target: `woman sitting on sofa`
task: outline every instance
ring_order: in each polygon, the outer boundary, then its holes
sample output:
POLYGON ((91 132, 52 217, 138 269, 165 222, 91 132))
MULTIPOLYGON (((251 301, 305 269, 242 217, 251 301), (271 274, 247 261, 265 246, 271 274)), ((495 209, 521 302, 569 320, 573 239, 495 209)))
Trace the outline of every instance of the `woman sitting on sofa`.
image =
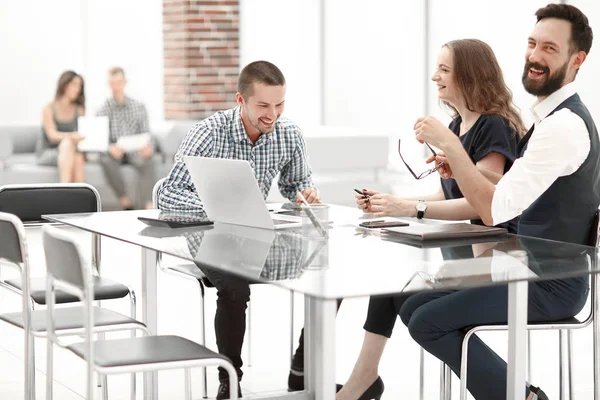
POLYGON ((85 102, 83 77, 72 71, 63 72, 58 81, 56 93, 54 100, 44 107, 42 115, 42 136, 38 144, 38 165, 58 166, 61 183, 84 181, 84 167, 85 159, 84 154, 77 151, 77 143, 84 138, 78 132, 77 120, 79 116, 83 116, 85 112, 84 104, 85 102))

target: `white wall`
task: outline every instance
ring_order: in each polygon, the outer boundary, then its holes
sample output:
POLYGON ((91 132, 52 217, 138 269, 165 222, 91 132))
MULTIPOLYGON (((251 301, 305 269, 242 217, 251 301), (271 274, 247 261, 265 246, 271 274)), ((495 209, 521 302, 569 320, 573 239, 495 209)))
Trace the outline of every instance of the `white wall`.
MULTIPOLYGON (((523 91, 520 80, 527 37, 535 22, 534 11, 547 3, 539 0, 492 2, 473 0, 430 0, 429 65, 424 65, 423 1, 372 0, 368 3, 360 0, 240 0, 240 65, 262 58, 272 61, 283 70, 288 82, 287 115, 304 126, 318 125, 322 121, 331 125, 349 125, 377 132, 386 131, 394 138, 409 134, 414 120, 425 112, 423 89, 433 70, 440 46, 449 40, 470 37, 482 38, 492 46, 504 71, 505 77, 526 120, 532 98, 523 91), (324 6, 325 32, 321 32, 321 1, 324 6), (321 57, 321 44, 325 46, 325 58, 321 57)), ((163 120, 162 1, 158 0, 22 0, 17 2, 0 2, 0 123, 39 121, 41 107, 52 98, 58 76, 66 68, 84 73, 89 112, 94 112, 108 94, 105 70, 114 65, 122 65, 128 74, 130 95, 143 100, 149 108, 151 121, 163 120)), ((587 14, 596 33, 596 42, 577 79, 582 97, 594 115, 600 120, 600 101, 597 73, 600 63, 600 3, 594 0, 572 1, 587 14)), ((446 117, 437 107, 435 88, 430 84, 428 110, 439 116, 446 117)))
POLYGON ((320 67, 320 0, 240 0, 240 66, 242 67, 253 61, 264 60, 272 62, 281 69, 286 78, 287 86, 285 115, 303 126, 314 126, 320 123, 321 100, 320 93, 321 82, 320 67))
POLYGON ((112 66, 119 65, 125 68, 129 82, 128 91, 130 95, 144 101, 148 108, 151 121, 163 121, 162 1, 158 0, 22 0, 15 2, 0 2, 0 53, 2 57, 0 70, 0 123, 31 123, 40 121, 42 107, 53 98, 58 77, 64 70, 72 69, 84 75, 87 112, 92 114, 108 95, 106 72, 112 66))

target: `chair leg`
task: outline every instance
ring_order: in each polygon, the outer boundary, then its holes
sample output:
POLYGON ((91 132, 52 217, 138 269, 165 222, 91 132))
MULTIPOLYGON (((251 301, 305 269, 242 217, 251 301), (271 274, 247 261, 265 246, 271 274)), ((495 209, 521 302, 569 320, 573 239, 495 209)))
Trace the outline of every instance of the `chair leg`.
POLYGON ((48 338, 47 341, 47 352, 46 383, 46 400, 53 400, 53 344, 52 339, 48 338))
POLYGON ((191 372, 190 368, 185 368, 184 372, 185 374, 185 399, 188 400, 192 400, 192 395, 191 376, 191 372))
POLYGON ((108 400, 108 394, 107 375, 105 374, 101 374, 98 376, 100 376, 102 384, 102 396, 103 400, 108 400))
POLYGON ((424 350, 421 346, 420 349, 420 354, 419 359, 420 357, 419 368, 419 400, 424 400, 424 350))
POLYGON ((567 396, 567 372, 568 358, 567 354, 568 350, 567 339, 566 331, 562 329, 559 332, 559 400, 565 400, 567 396))
POLYGON ((567 366, 568 370, 567 374, 568 376, 569 396, 569 400, 574 400, 574 396, 573 373, 573 353, 572 334, 572 330, 567 330, 567 339, 568 345, 567 343, 568 359, 567 366))
POLYGON ((460 381, 460 400, 467 400, 468 390, 467 391, 468 365, 468 347, 470 339, 474 332, 473 330, 469 330, 466 334, 462 344, 461 360, 460 381))
MULTIPOLYGON (((136 319, 136 299, 135 292, 131 288, 129 293, 130 299, 130 315, 132 319, 136 319)), ((136 400, 137 385, 136 378, 136 374, 132 372, 130 380, 131 380, 130 387, 130 400, 136 400)), ((134 338, 136 337, 136 330, 131 330, 131 337, 134 338)))
POLYGON ((446 398, 446 381, 445 364, 442 362, 440 362, 440 400, 450 400, 446 398))
POLYGON ((451 400, 451 390, 452 376, 451 369, 445 364, 444 363, 445 382, 445 386, 444 390, 445 394, 445 399, 447 400, 451 400))
POLYGON ((35 400, 36 396, 36 383, 35 377, 36 373, 35 366, 35 343, 33 335, 31 333, 25 332, 25 357, 26 367, 25 365, 26 374, 25 378, 26 378, 25 384, 26 392, 26 399, 35 400))

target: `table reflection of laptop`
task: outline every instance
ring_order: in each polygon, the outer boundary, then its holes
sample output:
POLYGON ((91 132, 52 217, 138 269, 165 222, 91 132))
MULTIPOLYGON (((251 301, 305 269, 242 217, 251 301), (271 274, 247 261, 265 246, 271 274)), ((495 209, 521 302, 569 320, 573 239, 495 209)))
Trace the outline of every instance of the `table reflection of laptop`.
POLYGON ((283 229, 301 227, 301 218, 291 216, 271 215, 261 193, 253 171, 247 161, 215 158, 185 156, 184 160, 199 197, 209 218, 217 222, 249 226, 267 229, 283 229))
POLYGON ((78 133, 85 138, 78 143, 78 150, 82 152, 107 152, 109 148, 109 120, 107 116, 94 117, 86 116, 78 117, 78 133))
POLYGON ((216 224, 213 230, 205 231, 194 258, 195 263, 200 267, 204 265, 211 267, 218 265, 233 272, 241 273, 246 279, 259 278, 264 265, 276 235, 274 231, 243 226, 223 224, 216 224))

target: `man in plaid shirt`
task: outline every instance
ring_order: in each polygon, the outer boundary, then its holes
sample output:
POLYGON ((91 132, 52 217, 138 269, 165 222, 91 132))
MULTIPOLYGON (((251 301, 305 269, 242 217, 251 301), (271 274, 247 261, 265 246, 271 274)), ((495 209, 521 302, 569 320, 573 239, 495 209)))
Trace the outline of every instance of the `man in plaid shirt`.
POLYGON ((141 207, 152 208, 151 196, 155 180, 154 165, 152 158, 154 151, 151 143, 146 144, 143 148, 137 151, 127 153, 117 142, 120 137, 145 133, 149 133, 149 125, 147 112, 143 103, 125 95, 125 87, 127 83, 123 68, 115 67, 109 71, 109 84, 113 95, 103 105, 97 113, 98 116, 109 116, 110 142, 109 153, 102 156, 100 161, 107 181, 114 191, 124 209, 132 209, 133 205, 131 200, 127 197, 125 185, 120 166, 124 164, 129 164, 134 166, 139 174, 138 191, 142 202, 141 207))
MULTIPOLYGON (((196 124, 185 137, 175 157, 175 164, 169 175, 158 192, 159 209, 180 212, 201 213, 203 208, 183 159, 185 155, 247 160, 253 170, 265 200, 274 178, 279 172, 280 176, 278 183, 281 194, 291 201, 300 202, 295 196, 299 190, 309 203, 319 203, 320 199, 311 177, 312 173, 306 157, 305 143, 300 128, 287 119, 280 117, 284 110, 286 86, 283 74, 275 65, 265 61, 258 61, 245 66, 238 79, 238 92, 235 97, 239 107, 217 113, 196 124)), ((229 357, 241 381, 242 373, 241 349, 245 332, 246 310, 250 294, 249 284, 246 280, 226 274, 212 271, 209 278, 217 290, 217 307, 215 319, 215 330, 219 352, 229 357)), ((227 399, 229 392, 229 383, 226 371, 220 368, 219 373, 220 385, 217 400, 227 399)))

